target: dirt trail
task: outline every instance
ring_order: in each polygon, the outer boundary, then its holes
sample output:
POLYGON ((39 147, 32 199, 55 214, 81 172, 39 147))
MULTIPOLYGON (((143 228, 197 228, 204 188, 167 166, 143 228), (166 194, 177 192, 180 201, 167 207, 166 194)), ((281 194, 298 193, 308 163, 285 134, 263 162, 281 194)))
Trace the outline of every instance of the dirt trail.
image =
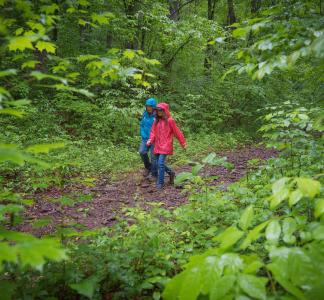
MULTIPOLYGON (((187 202, 187 196, 182 189, 168 185, 161 191, 157 191, 155 187, 155 183, 144 181, 140 173, 125 174, 118 182, 112 183, 107 183, 104 179, 92 188, 81 186, 72 186, 61 191, 57 190, 52 190, 37 195, 37 200, 33 206, 28 207, 25 213, 25 223, 18 226, 18 230, 30 232, 36 235, 41 235, 53 232, 57 224, 71 224, 76 223, 81 224, 88 228, 97 228, 111 225, 116 222, 116 218, 122 215, 122 207, 133 207, 137 205, 144 207, 148 207, 147 203, 154 202, 162 202, 166 208, 172 208, 187 202), (63 206, 48 200, 59 197, 70 192, 76 192, 82 194, 88 194, 95 193, 92 201, 77 203, 73 206, 63 206), (31 223, 36 219, 43 218, 48 217, 52 218, 52 223, 41 228, 32 228, 31 223)), ((211 185, 217 185, 221 184, 225 186, 236 181, 246 173, 247 169, 247 161, 256 158, 264 160, 276 155, 276 151, 259 147, 247 146, 249 147, 239 148, 229 151, 218 152, 218 155, 227 157, 229 161, 236 167, 231 171, 221 167, 207 167, 203 171, 206 176, 218 176, 218 179, 211 182, 211 185)), ((192 170, 190 166, 176 167, 176 173, 192 170)))

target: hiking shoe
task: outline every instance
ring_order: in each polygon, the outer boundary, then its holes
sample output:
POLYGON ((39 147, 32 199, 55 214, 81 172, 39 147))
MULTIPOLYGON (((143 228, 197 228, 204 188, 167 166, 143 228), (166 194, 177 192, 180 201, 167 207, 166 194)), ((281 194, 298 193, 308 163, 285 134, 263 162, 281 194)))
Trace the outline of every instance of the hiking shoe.
POLYGON ((164 187, 164 185, 159 184, 158 183, 156 187, 158 190, 162 190, 164 187))
POLYGON ((151 173, 147 178, 149 182, 156 182, 157 180, 157 176, 153 176, 151 173))
POLYGON ((148 177, 150 173, 150 170, 146 169, 143 171, 143 177, 148 177))
POLYGON ((170 184, 173 185, 174 185, 175 173, 176 172, 172 171, 169 176, 170 176, 170 184))

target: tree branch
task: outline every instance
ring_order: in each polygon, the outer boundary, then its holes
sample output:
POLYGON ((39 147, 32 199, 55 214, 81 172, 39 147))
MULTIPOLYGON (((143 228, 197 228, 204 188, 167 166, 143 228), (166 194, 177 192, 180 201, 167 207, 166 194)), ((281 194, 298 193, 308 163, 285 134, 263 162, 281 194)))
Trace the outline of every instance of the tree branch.
POLYGON ((196 0, 188 0, 188 1, 179 6, 179 8, 174 11, 170 14, 170 18, 171 17, 177 13, 185 6, 189 4, 194 1, 196 0))

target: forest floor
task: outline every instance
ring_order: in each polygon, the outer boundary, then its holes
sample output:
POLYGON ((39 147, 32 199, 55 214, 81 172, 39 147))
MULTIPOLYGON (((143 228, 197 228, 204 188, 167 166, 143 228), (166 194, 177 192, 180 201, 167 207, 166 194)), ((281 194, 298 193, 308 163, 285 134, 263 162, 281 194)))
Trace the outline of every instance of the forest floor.
MULTIPOLYGON (((150 182, 143 178, 141 171, 121 175, 118 181, 112 182, 106 178, 102 178, 96 182, 95 186, 90 187, 80 184, 72 184, 61 189, 53 188, 43 192, 37 193, 33 196, 35 203, 27 208, 25 212, 25 222, 17 227, 19 231, 30 232, 37 236, 50 233, 54 231, 58 224, 68 227, 74 224, 80 224, 89 229, 98 228, 111 225, 117 222, 118 218, 125 214, 123 208, 139 206, 146 209, 151 207, 150 203, 160 203, 164 208, 171 209, 176 207, 188 201, 188 196, 181 187, 177 187, 167 184, 163 190, 156 190, 154 182, 150 182), (77 202, 73 205, 62 205, 52 200, 74 193, 85 195, 92 195, 92 201, 77 202), (36 228, 32 225, 34 221, 43 218, 50 218, 52 222, 42 227, 36 228)), ((246 146, 241 148, 218 152, 218 156, 226 156, 228 161, 234 165, 234 170, 229 170, 223 167, 217 167, 207 166, 202 169, 201 173, 206 177, 211 177, 209 184, 213 186, 221 186, 225 189, 227 185, 238 180, 248 172, 247 162, 252 159, 259 159, 264 160, 277 155, 277 151, 257 146, 246 146)), ((177 173, 191 170, 191 166, 186 165, 174 168, 177 173)), ((168 176, 166 176, 166 181, 168 184, 168 176)))

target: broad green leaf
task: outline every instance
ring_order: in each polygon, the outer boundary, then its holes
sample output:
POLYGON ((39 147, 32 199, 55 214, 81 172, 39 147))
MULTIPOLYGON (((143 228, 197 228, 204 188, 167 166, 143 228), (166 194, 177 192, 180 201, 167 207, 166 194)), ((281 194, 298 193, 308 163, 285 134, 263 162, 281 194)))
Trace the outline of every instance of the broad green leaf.
POLYGON ((289 189, 284 187, 282 189, 273 194, 270 198, 270 209, 274 209, 282 203, 289 195, 289 189))
POLYGON ((188 172, 183 172, 179 174, 178 174, 175 179, 175 184, 178 185, 184 182, 193 178, 193 177, 192 173, 188 172))
POLYGON ((317 218, 324 214, 324 199, 320 199, 316 202, 315 207, 314 214, 316 218, 317 218))
POLYGON ((0 114, 6 114, 21 118, 22 117, 26 114, 25 112, 10 108, 3 108, 5 109, 0 109, 0 114))
POLYGON ((55 3, 54 3, 50 5, 45 5, 41 6, 40 10, 43 12, 45 12, 47 14, 54 14, 55 12, 55 11, 59 10, 59 6, 55 3))
POLYGON ((19 165, 23 165, 25 160, 25 158, 24 154, 20 151, 13 145, 6 145, 2 144, 1 146, 0 144, 0 162, 11 161, 11 162, 19 165))
POLYGON ((232 227, 229 227, 223 232, 214 238, 212 239, 220 242, 220 249, 225 250, 229 248, 235 244, 243 235, 244 233, 235 227, 234 226, 230 226, 232 227))
POLYGON ((286 290, 293 295, 298 299, 302 300, 306 300, 306 298, 302 291, 297 287, 296 287, 287 279, 285 275, 288 272, 285 270, 286 266, 279 263, 274 263, 267 264, 267 268, 271 271, 273 275, 275 280, 286 290))
POLYGON ((238 279, 238 283, 241 289, 248 295, 256 299, 260 299, 262 300, 266 299, 266 291, 265 286, 268 280, 266 278, 262 277, 258 277, 253 275, 245 274, 239 274, 238 279))
POLYGON ((272 191, 274 195, 275 194, 281 191, 285 188, 287 183, 289 180, 289 178, 288 177, 284 177, 280 179, 273 183, 272 187, 272 191))
POLYGON ((23 51, 26 49, 34 49, 33 45, 32 44, 32 37, 28 36, 17 36, 19 37, 14 37, 9 40, 9 42, 8 46, 10 51, 14 51, 19 50, 23 51))
POLYGON ((197 176, 199 172, 203 167, 203 165, 199 164, 198 164, 193 167, 192 168, 192 174, 193 176, 197 176))
POLYGON ((245 231, 246 230, 250 227, 254 216, 254 213, 253 206, 248 206, 244 211, 241 216, 239 224, 241 229, 245 231))
POLYGON ((144 62, 150 65, 157 65, 162 64, 156 59, 152 59, 144 58, 144 62))
POLYGON ((209 154, 204 158, 202 160, 203 163, 206 164, 211 164, 216 157, 216 154, 215 153, 211 153, 209 154))
POLYGON ((261 231, 268 225, 269 221, 266 221, 258 225, 249 232, 247 236, 244 240, 240 247, 241 249, 245 249, 250 246, 251 243, 256 240, 260 238, 261 234, 261 231))
POLYGON ((6 104, 10 105, 8 106, 20 107, 28 105, 32 102, 31 101, 26 99, 21 99, 19 100, 11 101, 7 101, 6 104))
POLYGON ((315 240, 324 240, 324 225, 320 225, 318 226, 312 231, 312 235, 315 240))
POLYGON ((296 239, 296 238, 293 234, 297 229, 297 225, 295 220, 294 219, 289 217, 290 218, 285 218, 282 223, 283 239, 284 242, 288 244, 292 244, 295 243, 296 239))
POLYGON ((92 13, 91 16, 93 22, 97 22, 99 25, 108 24, 109 24, 109 21, 113 16, 114 15, 108 12, 102 14, 92 13))
POLYGON ((2 270, 3 262, 9 262, 16 263, 18 260, 16 248, 12 247, 9 243, 5 242, 1 242, 0 245, 0 271, 2 270))
POLYGON ((15 69, 9 69, 1 71, 0 72, 0 77, 10 76, 15 75, 17 74, 17 70, 15 69))
POLYGON ((87 297, 90 299, 92 299, 94 292, 98 283, 98 278, 94 275, 83 280, 79 283, 74 284, 70 284, 70 287, 78 292, 78 293, 87 297))
POLYGON ((123 56, 126 58, 130 59, 130 60, 134 59, 136 54, 135 51, 128 49, 127 49, 123 52, 123 56))
POLYGON ((213 286, 210 292, 209 297, 210 300, 223 300, 224 298, 230 291, 233 287, 236 280, 236 276, 232 275, 226 275, 221 278, 215 281, 213 286))
POLYGON ((23 63, 21 68, 23 69, 27 68, 34 69, 36 65, 40 63, 39 61, 34 60, 30 60, 28 61, 27 61, 23 63))
POLYGON ((298 188, 305 197, 313 198, 320 193, 320 186, 321 188, 320 182, 309 178, 305 178, 301 177, 300 178, 296 178, 295 182, 296 181, 298 188))
POLYGON ((290 193, 289 198, 289 206, 291 207, 297 203, 301 200, 303 196, 302 192, 298 189, 290 193))
POLYGON ((34 77, 38 80, 40 81, 44 79, 52 79, 56 81, 59 81, 65 85, 69 84, 68 83, 68 80, 65 78, 60 77, 55 75, 47 74, 43 73, 39 71, 33 71, 29 74, 34 77))
POLYGON ((49 42, 41 41, 39 41, 37 42, 35 47, 41 52, 44 50, 48 53, 52 53, 55 54, 56 48, 56 47, 53 43, 49 42))
POLYGON ((270 243, 275 245, 278 244, 281 232, 281 227, 278 220, 272 220, 268 225, 265 232, 265 235, 267 239, 270 243))
POLYGON ((29 152, 34 153, 49 153, 49 151, 55 149, 62 148, 66 145, 63 143, 55 143, 51 144, 41 144, 29 146, 26 150, 29 152))

